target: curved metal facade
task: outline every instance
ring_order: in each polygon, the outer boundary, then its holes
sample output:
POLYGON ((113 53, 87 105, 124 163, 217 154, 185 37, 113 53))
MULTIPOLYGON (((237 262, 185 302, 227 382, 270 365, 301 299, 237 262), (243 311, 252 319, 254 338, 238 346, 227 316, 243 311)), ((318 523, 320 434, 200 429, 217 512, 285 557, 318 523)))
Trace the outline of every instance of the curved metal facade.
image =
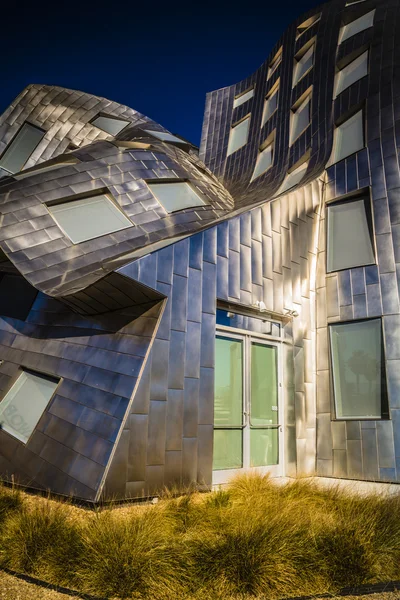
POLYGON ((0 118, 0 152, 5 151, 25 122, 43 130, 43 137, 23 168, 52 166, 55 159, 69 161, 53 170, 33 170, 22 177, 0 172, 0 248, 5 256, 0 271, 18 273, 39 292, 26 319, 0 316, 0 384, 3 398, 22 367, 62 379, 26 445, 4 430, 0 432, 0 470, 4 478, 97 502, 100 497, 138 497, 156 493, 162 486, 193 482, 209 488, 212 477, 216 300, 260 316, 254 306, 263 301, 267 313, 282 324, 285 474, 305 473, 396 482, 400 474, 400 316, 398 279, 400 205, 399 138, 400 124, 399 41, 400 6, 398 0, 365 0, 346 6, 345 0, 332 0, 298 19, 289 27, 266 61, 251 77, 207 96, 200 154, 186 141, 163 142, 150 132, 169 132, 136 111, 101 98, 56 87, 30 85, 0 118), (328 340, 328 324, 382 317, 389 406, 389 419, 334 419, 328 340), (362 192, 371 194, 377 265, 326 273, 326 204, 362 192), (96 193, 108 192, 132 226, 77 244, 72 242, 51 215, 46 206, 96 193), (360 108, 365 116, 365 148, 329 167, 334 127, 360 108), (146 183, 163 180, 187 181, 207 201, 204 205, 168 213, 157 201, 146 183), (369 50, 369 72, 333 99, 336 69, 369 50), (311 93, 310 125, 290 145, 291 112, 311 93), (251 115, 247 143, 228 156, 230 126, 251 115), (341 26, 375 10, 373 25, 338 45, 341 26), (260 147, 268 139, 275 140, 272 167, 251 182, 260 147), (314 44, 314 64, 292 88, 294 61, 314 44), (115 136, 93 125, 98 114, 121 119, 128 125, 115 136), (280 80, 277 108, 262 127, 264 99, 280 80), (307 162, 307 170, 296 186, 279 195, 286 174, 307 162), (234 108, 234 98, 252 87, 253 97, 234 108), (271 61, 281 51, 281 61, 269 77, 271 61))

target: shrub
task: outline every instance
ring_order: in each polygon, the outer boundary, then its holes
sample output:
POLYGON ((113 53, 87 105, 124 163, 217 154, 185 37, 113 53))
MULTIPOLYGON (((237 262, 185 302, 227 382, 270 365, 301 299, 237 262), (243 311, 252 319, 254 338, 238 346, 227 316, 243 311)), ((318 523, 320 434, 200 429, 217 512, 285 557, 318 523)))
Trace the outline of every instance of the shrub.
POLYGON ((9 488, 0 484, 0 526, 8 515, 21 508, 23 501, 21 492, 16 488, 9 488))
POLYGON ((23 506, 21 510, 12 514, 5 520, 0 541, 0 551, 1 561, 3 565, 20 572, 34 575, 52 583, 62 585, 76 585, 75 570, 80 558, 82 547, 78 526, 73 522, 66 506, 45 501, 41 501, 31 507, 23 506))
POLYGON ((97 513, 90 518, 83 533, 84 551, 79 569, 79 573, 84 589, 88 592, 104 596, 132 597, 139 598, 143 597, 172 599, 183 597, 183 574, 172 534, 172 528, 166 515, 156 507, 147 508, 140 512, 132 512, 122 517, 107 510, 97 513))

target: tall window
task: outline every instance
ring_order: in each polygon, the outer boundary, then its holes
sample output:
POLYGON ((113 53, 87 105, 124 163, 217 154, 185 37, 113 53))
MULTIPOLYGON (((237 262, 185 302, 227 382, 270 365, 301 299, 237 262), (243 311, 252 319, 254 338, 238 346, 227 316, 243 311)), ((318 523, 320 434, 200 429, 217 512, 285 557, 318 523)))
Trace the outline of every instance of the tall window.
POLYGON ((270 62, 268 70, 268 74, 267 78, 269 79, 271 76, 275 71, 281 62, 282 60, 282 46, 275 55, 271 62, 270 62))
POLYGON ((314 58, 314 43, 308 50, 297 59, 296 59, 293 72, 293 81, 292 86, 294 87, 305 75, 313 66, 314 58))
POLYGON ((31 155, 42 139, 45 133, 44 131, 28 123, 24 123, 5 150, 0 159, 0 167, 12 174, 21 170, 31 155))
POLYGON ((327 206, 327 271, 330 272, 373 264, 375 263, 373 244, 373 234, 371 208, 369 198, 346 200, 339 203, 335 203, 327 206))
POLYGON ((332 164, 337 162, 351 155, 365 147, 364 136, 363 111, 361 110, 335 128, 334 133, 333 151, 329 163, 332 164))
POLYGON ((341 32, 339 38, 339 43, 343 42, 356 34, 373 26, 375 10, 373 10, 347 24, 342 27, 341 32))
POLYGON ((311 92, 306 97, 301 103, 291 114, 290 145, 294 142, 308 126, 310 124, 311 102, 311 92))
POLYGON ((36 426, 42 414, 54 393, 60 380, 42 374, 26 370, 24 370, 0 403, 0 422, 3 429, 21 441, 26 443, 36 426))
POLYGON ((233 109, 243 104, 254 96, 254 88, 251 88, 235 97, 233 105, 233 109))
POLYGON ((329 325, 333 386, 335 405, 336 419, 361 419, 365 418, 378 419, 388 416, 385 371, 383 349, 381 319, 369 320, 335 324, 329 325))
POLYGON ((230 133, 228 145, 227 156, 232 154, 245 145, 246 145, 248 137, 250 122, 250 115, 245 118, 239 122, 232 126, 230 133))
POLYGON ((335 91, 334 96, 335 98, 343 91, 357 81, 364 77, 368 74, 368 51, 366 51, 336 74, 335 81, 335 91))
POLYGON ((75 200, 62 201, 54 205, 48 205, 47 208, 60 227, 66 234, 70 238, 73 243, 78 243, 99 237, 131 226, 132 228, 133 224, 114 203, 109 196, 103 193, 81 199, 75 200))
POLYGON ((156 181, 158 182, 150 182, 147 184, 152 193, 165 210, 170 213, 188 208, 205 205, 206 203, 189 183, 181 181, 175 182, 167 182, 165 183, 156 181))
POLYGON ((273 162, 274 142, 273 138, 264 143, 260 148, 256 163, 255 168, 252 175, 251 180, 252 181, 267 171, 271 167, 273 162))
POLYGON ((122 131, 128 124, 129 126, 129 121, 124 120, 109 116, 100 115, 91 121, 92 125, 93 125, 101 129, 107 133, 111 135, 116 135, 122 131))
POLYGON ((279 87, 279 78, 276 83, 267 96, 265 100, 263 112, 262 119, 261 127, 263 127, 268 120, 277 109, 278 105, 279 87))

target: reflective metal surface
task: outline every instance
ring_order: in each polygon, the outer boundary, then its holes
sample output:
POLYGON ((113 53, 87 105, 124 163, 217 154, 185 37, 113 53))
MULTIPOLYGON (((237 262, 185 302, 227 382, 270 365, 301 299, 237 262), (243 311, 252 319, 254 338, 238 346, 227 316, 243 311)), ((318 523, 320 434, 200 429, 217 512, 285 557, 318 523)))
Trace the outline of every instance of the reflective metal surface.
POLYGON ((167 486, 195 483, 200 487, 210 487, 212 474, 216 300, 258 311, 261 301, 283 328, 285 473, 396 481, 400 476, 400 343, 399 276, 400 178, 398 158, 400 116, 399 52, 399 0, 369 0, 347 7, 344 0, 333 0, 302 16, 290 26, 260 69, 240 83, 208 94, 199 157, 190 143, 164 143, 147 132, 166 130, 136 111, 101 98, 56 87, 33 85, 26 88, 0 119, 0 153, 26 120, 47 132, 23 169, 60 157, 73 156, 77 162, 19 179, 0 172, 0 246, 8 261, 40 292, 26 321, 0 317, 0 382, 2 398, 21 366, 63 378, 27 445, 0 430, 0 473, 5 478, 94 501, 104 498, 148 496, 167 486), (328 323, 382 316, 390 415, 387 421, 333 420, 328 343, 328 323), (325 202, 371 188, 377 265, 326 274, 325 202), (73 244, 48 213, 45 203, 107 189, 133 226, 80 244, 73 244), (366 148, 326 169, 332 148, 333 124, 365 106, 366 148), (145 182, 178 177, 189 181, 209 204, 167 214, 152 195, 145 182), (335 68, 369 47, 370 55, 369 75, 354 83, 333 101, 335 68), (311 88, 311 125, 289 146, 290 109, 311 88), (338 45, 339 27, 376 7, 374 26, 338 45), (292 88, 294 56, 316 38, 314 67, 292 88), (227 157, 230 125, 251 114, 248 143, 227 157), (251 182, 260 146, 276 130, 273 167, 251 182), (131 123, 114 138, 91 123, 99 113, 125 119, 131 123), (309 162, 305 178, 291 191, 274 199, 288 171, 305 161, 309 162), (279 79, 278 108, 261 128, 264 98, 279 79), (321 16, 300 37, 295 33, 300 23, 320 12, 321 16), (255 95, 233 109, 234 97, 253 86, 255 95), (267 80, 268 65, 282 45, 282 61, 267 80))

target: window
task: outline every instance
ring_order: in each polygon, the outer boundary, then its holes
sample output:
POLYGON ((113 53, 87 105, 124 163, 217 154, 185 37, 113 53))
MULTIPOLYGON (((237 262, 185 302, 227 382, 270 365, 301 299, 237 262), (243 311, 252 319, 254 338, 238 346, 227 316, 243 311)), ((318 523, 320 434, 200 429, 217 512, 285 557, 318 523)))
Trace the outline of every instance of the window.
POLYGON ((374 319, 349 323, 329 325, 333 386, 336 414, 337 419, 361 419, 365 418, 378 419, 388 416, 381 323, 381 319, 374 319))
POLYGON ((354 83, 368 74, 368 50, 338 72, 335 79, 335 91, 334 96, 335 98, 343 91, 354 83))
POLYGON ((181 182, 174 182, 160 183, 158 182, 148 183, 148 186, 155 197, 165 210, 169 213, 198 206, 202 206, 206 204, 203 199, 199 196, 189 183, 180 181, 181 182))
POLYGON ((243 104, 254 96, 254 88, 251 88, 251 89, 244 92, 239 95, 234 99, 233 108, 235 108, 243 104))
POLYGON ((15 273, 0 273, 0 316, 5 317, 9 317, 21 320, 25 320, 30 311, 38 292, 23 276, 17 274, 15 273))
POLYGON ((43 137, 45 133, 44 131, 28 123, 24 123, 4 152, 0 159, 0 167, 12 174, 21 170, 43 137))
POLYGON ((330 272, 373 264, 375 263, 373 244, 372 215, 369 199, 358 199, 354 200, 347 200, 327 206, 327 271, 330 272))
POLYGON ((282 48, 280 48, 278 52, 277 52, 272 60, 269 65, 267 78, 268 80, 275 71, 281 62, 282 60, 282 48))
POLYGON ((310 92, 307 96, 295 111, 292 111, 291 116, 290 144, 292 144, 308 126, 310 123, 310 119, 311 95, 310 92))
POLYGON ((346 40, 358 33, 369 28, 373 26, 375 11, 375 9, 347 24, 342 27, 341 32, 339 38, 339 44, 346 40))
POLYGON ((159 139, 166 142, 181 143, 181 144, 188 143, 183 140, 167 132, 148 130, 144 130, 146 134, 147 133, 150 134, 159 139))
POLYGON ((105 193, 77 200, 70 200, 46 206, 56 221, 73 243, 79 243, 129 227, 133 226, 132 222, 128 219, 105 193))
POLYGON ((297 39, 306 31, 313 25, 318 21, 320 20, 321 14, 322 13, 317 13, 319 14, 314 15, 302 23, 297 27, 296 38, 297 39))
POLYGON ((37 164, 35 167, 25 170, 22 172, 15 175, 15 179, 20 180, 27 178, 38 173, 44 173, 50 171, 55 170, 62 167, 71 165, 80 162, 77 158, 73 157, 68 157, 64 160, 60 160, 49 165, 44 164, 43 166, 37 164))
POLYGON ((314 59, 314 43, 301 57, 296 60, 293 73, 293 81, 292 86, 294 87, 311 68, 312 68, 314 59))
POLYGON ((268 144, 261 145, 251 180, 252 181, 264 173, 272 166, 273 160, 273 154, 274 144, 272 139, 268 144))
POLYGON ((119 119, 114 117, 100 115, 91 121, 91 124, 95 126, 109 134, 114 136, 121 132, 129 123, 128 121, 119 119))
POLYGON ((279 85, 279 79, 268 95, 265 100, 263 112, 262 119, 261 127, 263 127, 267 121, 277 109, 278 105, 279 85))
POLYGON ((248 136, 250 123, 250 115, 245 118, 236 124, 232 126, 230 133, 228 145, 227 156, 232 154, 242 147, 247 143, 248 136))
POLYGON ((302 179, 306 172, 308 166, 308 162, 305 162, 286 176, 281 186, 276 193, 275 196, 280 194, 291 189, 296 186, 302 179))
POLYGON ((333 152, 329 164, 333 164, 345 158, 358 151, 364 147, 363 115, 363 111, 361 110, 335 128, 334 133, 333 152))
POLYGON ((26 370, 24 370, 0 403, 0 422, 3 429, 21 441, 26 443, 38 423, 41 416, 53 395, 60 380, 26 370))

